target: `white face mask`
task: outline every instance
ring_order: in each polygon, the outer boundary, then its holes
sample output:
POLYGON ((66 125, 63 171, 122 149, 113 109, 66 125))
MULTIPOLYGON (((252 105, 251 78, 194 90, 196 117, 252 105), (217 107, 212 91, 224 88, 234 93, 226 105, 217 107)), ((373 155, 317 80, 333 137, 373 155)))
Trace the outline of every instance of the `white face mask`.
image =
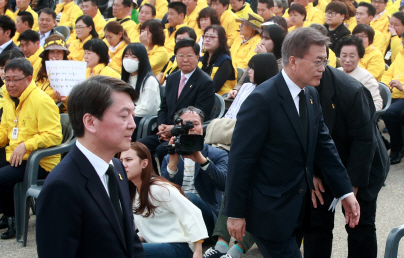
POLYGON ((139 61, 134 60, 130 59, 129 60, 128 58, 123 60, 123 66, 128 73, 133 73, 137 71, 138 71, 139 61))

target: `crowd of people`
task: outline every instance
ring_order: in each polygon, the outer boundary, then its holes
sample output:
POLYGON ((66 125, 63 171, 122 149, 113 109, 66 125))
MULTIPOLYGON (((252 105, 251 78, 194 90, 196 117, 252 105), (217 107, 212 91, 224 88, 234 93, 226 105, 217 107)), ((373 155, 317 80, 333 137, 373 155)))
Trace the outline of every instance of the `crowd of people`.
POLYGON ((238 258, 256 243, 264 257, 301 257, 299 249, 304 242, 304 257, 331 257, 334 220, 333 208, 340 199, 347 219, 348 257, 377 257, 377 247, 375 220, 377 196, 386 178, 390 166, 401 162, 404 146, 402 127, 404 123, 404 22, 403 1, 381 0, 181 0, 114 0, 106 10, 101 10, 99 0, 82 0, 79 5, 72 0, 65 0, 53 7, 45 1, 5 0, 0 2, 0 214, 1 239, 16 238, 13 188, 24 177, 27 160, 33 150, 60 145, 63 137, 59 113, 68 113, 77 142, 66 157, 55 155, 42 159, 39 165, 38 178, 47 179, 37 203, 37 243, 39 257, 123 256, 133 257, 238 258), (69 96, 64 96, 52 87, 45 61, 86 61, 86 80, 75 87, 69 96), (178 153, 176 136, 171 132, 182 123, 192 122, 189 134, 205 137, 200 151, 178 153), (392 104, 382 115, 390 140, 386 140, 377 128, 376 113, 384 108, 380 91, 381 83, 391 91, 392 104), (137 131, 142 119, 151 115, 157 116, 157 126, 150 135, 139 139, 137 131), (218 95, 232 103, 223 117, 216 119, 212 111, 218 95), (203 241, 215 244, 203 254, 203 241), (109 243, 95 251, 100 241, 109 243), (69 241, 62 241, 54 235, 65 236, 69 241), (237 240, 230 248, 230 236, 237 240), (91 220, 103 212, 105 217, 91 220), (71 30, 68 36, 61 28, 71 30), (78 171, 69 176, 69 170, 78 171))

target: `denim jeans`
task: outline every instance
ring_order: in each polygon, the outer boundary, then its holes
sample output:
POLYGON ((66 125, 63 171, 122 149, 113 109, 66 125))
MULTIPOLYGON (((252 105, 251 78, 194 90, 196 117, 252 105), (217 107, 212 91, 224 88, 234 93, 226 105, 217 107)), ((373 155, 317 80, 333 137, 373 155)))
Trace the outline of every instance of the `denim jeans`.
POLYGON ((189 247, 188 243, 143 243, 143 247, 147 258, 192 258, 193 254, 192 250, 189 247))

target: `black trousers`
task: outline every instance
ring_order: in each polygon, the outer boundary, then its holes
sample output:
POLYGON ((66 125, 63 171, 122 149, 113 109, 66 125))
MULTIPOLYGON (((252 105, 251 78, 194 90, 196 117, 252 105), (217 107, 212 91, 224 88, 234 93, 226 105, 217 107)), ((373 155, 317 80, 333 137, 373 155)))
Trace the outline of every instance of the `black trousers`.
MULTIPOLYGON (((2 209, 5 216, 10 217, 15 216, 14 205, 14 187, 18 182, 22 182, 24 179, 26 165, 26 161, 23 161, 22 164, 16 167, 11 166, 9 162, 6 161, 6 157, 5 148, 1 148, 0 151, 0 210, 2 209)), ((44 179, 49 174, 41 167, 39 167, 38 176, 39 179, 44 179)))
MULTIPOLYGON (((304 258, 324 258, 331 257, 335 212, 327 211, 334 197, 329 187, 325 184, 325 191, 322 195, 324 200, 324 206, 318 203, 317 208, 312 207, 310 220, 311 220, 310 228, 304 232, 304 258)), ((362 200, 360 193, 356 197, 359 203, 361 213, 359 223, 356 227, 352 229, 347 224, 345 227, 348 234, 348 258, 377 258, 377 243, 375 222, 377 197, 376 199, 369 201, 362 200)))
MULTIPOLYGON (((139 140, 137 141, 143 143, 150 151, 152 155, 156 153, 160 163, 160 165, 161 165, 164 158, 168 153, 166 147, 169 141, 161 142, 160 143, 159 136, 155 135, 150 135, 146 137, 139 140)), ((154 159, 152 159, 153 165, 154 168, 156 173, 158 173, 157 165, 154 159)))

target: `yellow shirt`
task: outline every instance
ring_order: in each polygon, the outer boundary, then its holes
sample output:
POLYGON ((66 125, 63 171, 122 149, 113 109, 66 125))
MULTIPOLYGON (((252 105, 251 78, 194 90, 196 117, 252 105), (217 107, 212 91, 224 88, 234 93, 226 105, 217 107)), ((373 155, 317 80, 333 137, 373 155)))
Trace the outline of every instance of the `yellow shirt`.
POLYGON ((62 15, 58 24, 60 26, 62 25, 71 28, 73 28, 74 25, 76 20, 79 16, 83 15, 83 13, 79 6, 74 3, 74 1, 71 1, 71 2, 67 4, 64 2, 56 5, 55 13, 58 14, 62 11, 62 15))
POLYGON ((261 39, 259 33, 252 38, 243 44, 242 45, 243 38, 241 37, 235 40, 231 48, 230 47, 231 57, 234 65, 237 67, 241 68, 246 69, 249 61, 256 53, 254 51, 256 47, 257 44, 260 43, 261 39))
POLYGON ((69 61, 70 60, 77 61, 83 61, 84 56, 84 52, 83 45, 93 37, 90 34, 83 42, 79 39, 75 39, 70 45, 68 49, 69 49, 70 53, 68 56, 69 61))
POLYGON ((194 29, 195 33, 199 28, 198 25, 197 20, 200 10, 197 6, 192 13, 188 16, 185 16, 184 23, 185 23, 187 27, 194 29))
POLYGON ((93 68, 94 69, 87 67, 86 72, 86 78, 88 78, 92 76, 100 75, 107 76, 119 79, 121 78, 121 75, 111 68, 107 66, 103 63, 97 65, 93 68), (92 75, 90 74, 93 73, 92 75))
POLYGON ((38 72, 42 65, 41 63, 43 59, 38 56, 43 52, 43 48, 42 47, 38 47, 40 48, 32 55, 28 58, 27 58, 30 62, 33 67, 33 79, 32 79, 34 82, 37 76, 38 72))
POLYGON ((37 87, 39 88, 52 98, 55 102, 58 101, 58 100, 54 91, 50 83, 48 78, 47 78, 42 81, 35 81, 37 87))
MULTIPOLYGON (((22 160, 27 160, 32 151, 41 148, 47 148, 61 144, 62 138, 62 130, 60 122, 59 110, 54 101, 42 91, 36 87, 34 81, 31 82, 19 98, 19 105, 16 107, 8 92, 4 93, 4 104, 3 113, 0 126, 0 146, 3 147, 7 145, 6 149, 6 160, 9 161, 11 155, 18 145, 24 142, 27 150, 22 160), (19 129, 17 139, 12 139, 12 132, 15 125, 19 129), (17 123, 14 122, 17 117, 17 123)), ((60 154, 43 158, 39 163, 42 168, 49 172, 60 162, 60 154)))
POLYGON ((234 13, 229 10, 225 10, 227 11, 224 11, 220 18, 220 25, 225 29, 228 40, 227 41, 228 45, 231 46, 236 39, 240 37, 240 32, 239 34, 240 29, 239 24, 236 20, 238 18, 234 13))
MULTIPOLYGON (((127 16, 119 21, 125 31, 126 31, 131 42, 139 42, 139 32, 135 30, 139 28, 137 25, 134 21, 132 21, 130 16, 127 16)), ((117 21, 117 19, 115 18, 109 19, 107 23, 111 21, 117 21)))
MULTIPOLYGON (((322 12, 318 9, 314 7, 312 3, 309 3, 305 8, 307 13, 306 20, 307 21, 311 23, 315 23, 324 24, 325 22, 325 16, 323 12, 322 12)), ((282 17, 287 18, 289 18, 288 9, 287 9, 282 17)))
MULTIPOLYGON (((170 36, 168 28, 164 29, 165 39, 164 47, 165 47, 168 53, 168 56, 170 56, 174 55, 175 41, 175 34, 176 30, 182 27, 186 26, 186 24, 184 22, 183 24, 177 25, 174 31, 173 31, 170 36)), ((167 27, 169 26, 167 23, 167 27)))
POLYGON ((154 45, 154 47, 149 51, 148 52, 149 61, 154 74, 156 76, 160 73, 169 59, 169 56, 167 51, 164 46, 160 46, 154 45))
MULTIPOLYGON (((310 22, 304 21, 303 24, 302 28, 303 27, 309 27, 310 23, 310 22)), ((288 28, 288 32, 294 31, 296 28, 296 26, 291 26, 293 27, 288 28)))
POLYGON ((231 11, 236 14, 237 17, 241 19, 242 18, 243 18, 249 13, 254 13, 254 12, 251 8, 249 4, 250 3, 246 3, 240 10, 236 12, 232 9, 231 11))
MULTIPOLYGON (((165 0, 157 0, 155 1, 156 17, 154 18, 158 19, 162 19, 164 16, 168 11, 168 2, 165 0)), ((150 3, 149 0, 143 0, 141 4, 141 6, 147 3, 150 3)))
POLYGON ((380 80, 385 70, 384 58, 380 51, 372 45, 369 45, 365 50, 365 54, 361 60, 360 59, 359 65, 360 67, 365 69, 374 76, 377 81, 381 81, 380 80))
POLYGON ((381 32, 382 33, 387 33, 387 28, 388 30, 390 20, 390 16, 389 16, 387 11, 385 11, 377 20, 373 20, 370 22, 370 26, 375 30, 377 30, 381 32))
MULTIPOLYGON (((31 6, 27 6, 29 7, 24 11, 29 12, 32 14, 34 21, 34 23, 32 29, 33 30, 38 32, 39 31, 38 22, 38 14, 34 11, 32 10, 31 6)), ((15 13, 14 11, 14 21, 16 22, 17 15, 19 11, 19 9, 17 9, 15 13)))
POLYGON ((125 49, 128 44, 126 42, 122 41, 121 41, 117 47, 114 52, 112 52, 109 50, 110 61, 108 65, 108 67, 112 68, 114 70, 118 73, 121 74, 122 70, 122 56, 125 49))
MULTIPOLYGON (((101 39, 103 39, 105 35, 104 34, 104 28, 106 24, 106 22, 105 20, 99 12, 98 12, 96 16, 93 19, 93 21, 95 25, 95 29, 98 34, 98 38, 101 39)), ((74 28, 71 33, 68 40, 66 43, 69 44, 77 38, 76 30, 74 28)))
MULTIPOLYGON (((403 85, 404 83, 404 50, 401 50, 397 56, 396 59, 391 65, 387 71, 385 71, 382 77, 381 81, 387 85, 389 85, 390 81, 393 80, 399 80, 403 85)), ((399 91, 397 88, 393 88, 392 94, 392 98, 404 98, 404 93, 403 91, 399 91)))

